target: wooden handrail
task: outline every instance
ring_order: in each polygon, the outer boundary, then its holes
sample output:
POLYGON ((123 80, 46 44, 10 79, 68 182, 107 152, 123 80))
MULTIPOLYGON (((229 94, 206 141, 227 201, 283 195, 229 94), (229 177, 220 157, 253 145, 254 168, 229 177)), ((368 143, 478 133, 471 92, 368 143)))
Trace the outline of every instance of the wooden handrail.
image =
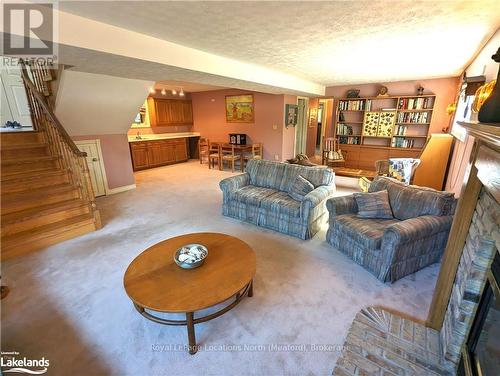
POLYGON ((36 98, 37 102, 42 108, 52 124, 63 139, 65 143, 69 146, 73 153, 74 153, 78 156, 86 157, 88 153, 80 151, 74 142, 66 131, 62 125, 58 120, 52 110, 43 96, 39 92, 29 77, 24 61, 20 58, 21 72, 22 78, 24 83, 29 89, 30 93, 36 98))
POLYGON ((58 157, 58 162, 59 168, 63 170, 68 174, 69 182, 78 192, 78 197, 88 204, 89 210, 92 214, 97 222, 99 221, 99 214, 97 209, 88 166, 86 158, 87 153, 80 151, 68 134, 53 112, 46 97, 39 91, 50 92, 47 88, 44 78, 44 71, 48 68, 36 66, 37 64, 29 65, 29 73, 25 64, 21 59, 21 75, 26 93, 32 121, 34 129, 40 132, 47 143, 50 153, 54 156, 58 157))

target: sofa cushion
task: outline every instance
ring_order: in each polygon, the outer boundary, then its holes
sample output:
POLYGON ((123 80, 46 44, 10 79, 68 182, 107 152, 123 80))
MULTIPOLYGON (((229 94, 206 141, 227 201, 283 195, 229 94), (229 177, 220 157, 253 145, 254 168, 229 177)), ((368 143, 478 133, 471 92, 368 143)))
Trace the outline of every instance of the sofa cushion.
POLYGON ((301 176, 302 175, 297 175, 290 187, 290 189, 288 193, 292 199, 299 201, 302 201, 305 195, 306 195, 313 190, 314 190, 314 188, 313 184, 306 179, 301 176))
POLYGON ((427 215, 433 215, 440 216, 453 214, 455 198, 453 193, 439 191, 426 187, 421 187, 412 185, 407 186, 397 180, 385 177, 376 177, 370 186, 369 192, 374 192, 382 190, 388 190, 390 204, 395 218, 402 220, 427 215))
POLYGON ((293 199, 289 196, 287 192, 278 191, 264 198, 260 203, 260 207, 265 209, 270 210, 276 213, 283 214, 287 215, 291 217, 300 217, 300 212, 301 202, 293 199))
POLYGON ((280 191, 280 185, 284 174, 285 168, 285 164, 281 163, 263 160, 249 160, 246 167, 246 170, 249 174, 250 180, 250 184, 256 186, 275 189, 280 191))
POLYGON ((248 185, 243 187, 232 193, 232 199, 239 202, 251 205, 258 206, 263 199, 277 192, 277 190, 252 185, 248 185))
POLYGON ((334 175, 333 171, 325 166, 319 166, 309 167, 289 164, 285 164, 285 168, 282 180, 280 184, 279 190, 284 191, 290 191, 290 188, 296 176, 300 175, 312 183, 315 188, 322 185, 331 185, 334 180, 334 175))
POLYGON ((389 201, 389 196, 387 190, 383 190, 378 192, 368 193, 354 193, 353 195, 356 201, 358 207, 358 211, 357 216, 361 218, 367 218, 392 219, 393 216, 389 201))
POLYGON ((336 216, 333 225, 336 230, 348 234, 350 238, 368 249, 380 249, 384 232, 384 230, 390 225, 399 222, 397 219, 370 219, 360 218, 355 214, 345 214, 336 216))

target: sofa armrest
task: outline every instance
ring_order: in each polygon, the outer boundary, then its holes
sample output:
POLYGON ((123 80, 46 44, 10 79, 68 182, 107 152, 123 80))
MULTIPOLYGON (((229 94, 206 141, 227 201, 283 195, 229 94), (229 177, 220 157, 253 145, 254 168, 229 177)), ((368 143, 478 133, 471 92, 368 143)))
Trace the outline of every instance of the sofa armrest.
POLYGON ((224 195, 226 195, 243 187, 249 184, 249 174, 245 172, 245 173, 227 178, 220 181, 219 185, 224 195))
POLYGON ((409 219, 390 225, 384 230, 383 241, 382 247, 385 243, 402 244, 417 241, 417 240, 431 236, 435 234, 450 230, 453 219, 453 216, 422 216, 409 219))
POLYGON ((305 195, 300 207, 301 218, 308 218, 311 213, 311 210, 315 208, 322 203, 332 195, 334 194, 335 190, 335 185, 326 185, 320 186, 316 188, 312 191, 305 195))
POLYGON ((336 216, 344 214, 354 214, 358 212, 358 207, 353 195, 346 195, 348 196, 335 197, 328 199, 326 205, 330 215, 330 219, 332 219, 336 216))

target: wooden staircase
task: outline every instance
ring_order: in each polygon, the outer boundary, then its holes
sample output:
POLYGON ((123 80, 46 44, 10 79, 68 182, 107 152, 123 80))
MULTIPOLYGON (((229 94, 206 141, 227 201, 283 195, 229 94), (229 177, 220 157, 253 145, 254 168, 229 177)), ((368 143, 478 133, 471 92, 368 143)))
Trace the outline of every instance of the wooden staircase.
POLYGON ((31 132, 9 132, 1 134, 0 164, 1 202, 1 256, 3 260, 21 255, 40 248, 93 231, 101 227, 99 212, 96 206, 84 153, 79 151, 53 114, 46 95, 37 91, 37 86, 32 83, 26 69, 23 67, 23 79, 26 89, 34 126, 36 130, 31 132))

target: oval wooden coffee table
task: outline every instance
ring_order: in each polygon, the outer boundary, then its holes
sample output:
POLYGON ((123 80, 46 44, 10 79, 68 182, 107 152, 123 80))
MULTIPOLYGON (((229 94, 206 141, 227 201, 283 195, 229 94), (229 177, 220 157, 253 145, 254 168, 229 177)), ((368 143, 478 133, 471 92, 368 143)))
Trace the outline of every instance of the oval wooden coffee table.
POLYGON ((161 324, 187 326, 190 354, 195 354, 197 350, 194 325, 211 320, 225 313, 237 305, 245 295, 253 296, 253 280, 256 269, 256 260, 254 251, 244 242, 234 237, 218 233, 193 233, 172 238, 153 245, 135 258, 128 267, 124 276, 124 287, 138 312, 148 319, 161 324), (175 251, 182 246, 191 243, 204 244, 208 249, 208 254, 203 265, 195 269, 185 270, 176 265, 173 259, 175 251), (228 305, 214 313, 198 318, 193 313, 227 301, 228 305), (153 312, 172 313, 186 313, 186 320, 170 320, 155 316, 153 312))

